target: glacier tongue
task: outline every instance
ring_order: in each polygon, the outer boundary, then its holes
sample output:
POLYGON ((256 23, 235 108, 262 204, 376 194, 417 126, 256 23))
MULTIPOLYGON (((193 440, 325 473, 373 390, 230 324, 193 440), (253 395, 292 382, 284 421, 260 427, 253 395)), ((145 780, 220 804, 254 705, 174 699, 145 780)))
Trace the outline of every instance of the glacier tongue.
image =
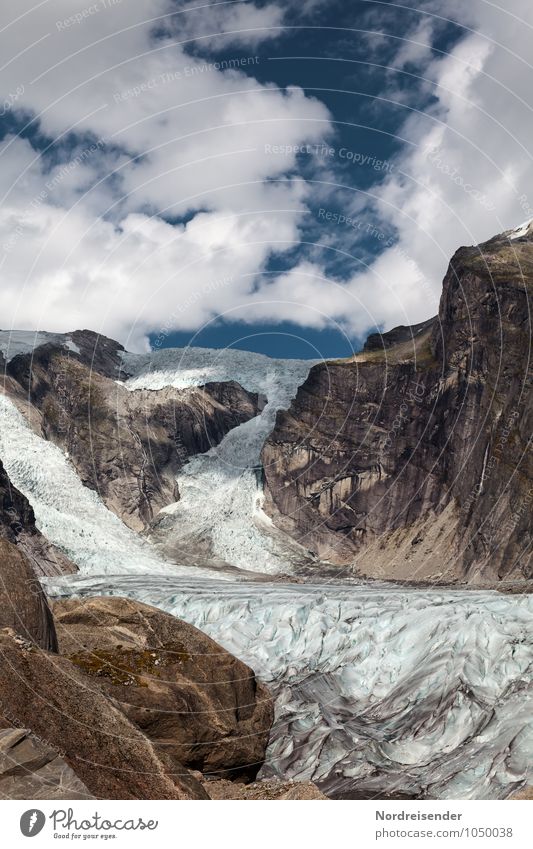
POLYGON ((210 556, 243 570, 272 574, 291 572, 291 561, 306 558, 303 550, 275 530, 261 508, 262 490, 259 471, 261 449, 273 427, 277 410, 288 407, 307 375, 313 362, 298 360, 276 360, 262 355, 230 349, 220 350, 190 348, 163 350, 147 355, 124 355, 123 368, 134 375, 124 385, 129 389, 160 389, 166 386, 181 388, 200 385, 214 381, 236 380, 246 389, 266 396, 267 402, 260 415, 229 432, 220 444, 209 451, 190 460, 179 473, 180 501, 162 511, 165 515, 153 540, 163 537, 165 551, 188 551, 193 558, 196 552, 207 545, 210 556))
POLYGON ((124 525, 118 517, 106 508, 96 492, 83 486, 78 476, 63 453, 58 447, 34 434, 26 421, 10 399, 0 393, 0 457, 13 484, 28 498, 35 512, 37 526, 45 536, 67 554, 79 567, 82 573, 94 574, 143 572, 176 573, 179 567, 164 562, 153 547, 124 525))
POLYGON ((532 678, 533 666, 533 596, 506 596, 495 592, 406 589, 389 585, 341 584, 224 583, 168 577, 130 576, 112 581, 78 578, 66 586, 55 578, 50 585, 55 593, 126 595, 159 607, 197 626, 252 666, 277 696, 276 718, 262 775, 313 779, 332 795, 426 795, 432 798, 504 798, 522 781, 533 778, 532 678))

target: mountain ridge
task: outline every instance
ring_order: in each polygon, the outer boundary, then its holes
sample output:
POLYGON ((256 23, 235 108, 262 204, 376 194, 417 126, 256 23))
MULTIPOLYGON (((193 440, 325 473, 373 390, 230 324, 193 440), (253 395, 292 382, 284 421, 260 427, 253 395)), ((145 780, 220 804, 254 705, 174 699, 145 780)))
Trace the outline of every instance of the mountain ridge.
POLYGON ((268 511, 275 524, 322 557, 348 567, 353 574, 391 579, 484 581, 531 579, 529 509, 531 505, 533 470, 529 447, 532 428, 530 296, 533 285, 533 226, 521 227, 512 244, 504 233, 479 246, 458 249, 445 276, 438 318, 410 328, 397 328, 381 336, 381 350, 374 334, 361 353, 347 360, 314 365, 289 410, 278 414, 276 425, 263 450, 268 511))

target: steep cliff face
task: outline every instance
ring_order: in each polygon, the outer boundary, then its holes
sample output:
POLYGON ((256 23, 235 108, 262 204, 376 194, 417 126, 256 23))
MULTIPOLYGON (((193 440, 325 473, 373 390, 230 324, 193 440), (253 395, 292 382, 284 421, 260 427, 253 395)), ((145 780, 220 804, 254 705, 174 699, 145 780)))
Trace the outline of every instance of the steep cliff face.
POLYGON ((504 234, 478 247, 462 248, 453 257, 444 281, 438 317, 414 328, 398 328, 379 339, 371 337, 363 352, 350 360, 315 365, 288 412, 279 413, 276 425, 263 450, 266 508, 277 525, 324 558, 348 566, 357 573, 377 577, 420 580, 466 579, 472 582, 531 578, 530 549, 532 540, 530 517, 533 500, 533 466, 529 443, 533 423, 531 395, 531 303, 533 272, 533 227, 516 234, 504 234))
POLYGON ((68 343, 51 341, 13 357, 6 366, 8 392, 41 435, 52 441, 67 453, 83 484, 97 491, 108 508, 112 510, 131 528, 138 531, 145 530, 161 508, 180 499, 176 475, 189 458, 219 443, 228 431, 255 416, 261 400, 257 394, 247 392, 236 383, 211 383, 201 387, 179 390, 168 387, 157 391, 125 389, 120 379, 126 376, 122 370, 121 345, 87 331, 78 331, 69 335, 68 343))
POLYGON ((57 639, 52 615, 40 584, 36 578, 30 561, 18 547, 0 537, 0 630, 7 628, 12 630, 20 638, 49 651, 57 651, 57 639))

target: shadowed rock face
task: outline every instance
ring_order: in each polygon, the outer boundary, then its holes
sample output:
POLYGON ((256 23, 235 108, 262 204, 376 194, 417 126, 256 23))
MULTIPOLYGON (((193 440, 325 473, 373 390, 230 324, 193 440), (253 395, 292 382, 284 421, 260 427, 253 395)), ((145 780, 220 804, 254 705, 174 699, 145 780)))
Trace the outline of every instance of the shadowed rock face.
POLYGON ((56 750, 44 741, 36 737, 27 729, 9 728, 0 731, 0 797, 4 799, 27 799, 60 800, 89 799, 94 798, 85 786, 56 750))
POLYGON ((102 693, 92 678, 83 674, 80 669, 65 658, 38 649, 4 632, 0 634, 0 703, 4 724, 30 729, 51 748, 62 753, 65 761, 95 797, 107 799, 174 799, 209 798, 198 781, 183 767, 168 764, 158 757, 151 742, 102 693))
POLYGON ((374 334, 362 353, 349 360, 315 365, 288 412, 281 412, 263 452, 267 507, 276 524, 322 557, 354 566, 356 571, 369 576, 417 580, 466 579, 472 582, 532 578, 529 550, 532 542, 529 519, 533 498, 533 460, 527 444, 532 431, 530 348, 530 314, 533 273, 533 238, 531 234, 510 242, 506 234, 477 247, 460 249, 453 258, 444 282, 439 314, 435 320, 412 328, 399 328, 383 336, 380 349, 374 334))
MULTIPOLYGON (((257 395, 246 391, 236 383, 213 383, 185 390, 166 388, 159 391, 129 391, 116 380, 125 376, 121 370, 120 345, 84 330, 70 335, 80 354, 53 343, 42 345, 29 354, 15 356, 7 366, 12 396, 18 388, 39 412, 38 428, 41 434, 67 452, 83 484, 97 491, 108 508, 112 510, 132 529, 141 531, 147 528, 161 508, 180 499, 176 475, 190 457, 208 450, 219 443, 228 431, 257 415, 260 401, 257 395)), ((33 418, 30 410, 23 409, 22 394, 17 405, 33 418)))
POLYGON ((100 689, 137 726, 149 737, 159 754, 171 762, 204 772, 220 774, 222 778, 254 778, 263 762, 273 715, 273 704, 267 689, 256 680, 253 671, 197 629, 170 615, 140 603, 120 598, 92 598, 55 601, 53 608, 59 635, 60 652, 88 676, 94 686, 100 689))
POLYGON ((57 640, 52 616, 45 596, 28 559, 23 552, 10 542, 0 538, 0 628, 9 628, 26 640, 44 649, 52 651, 57 651, 57 640))

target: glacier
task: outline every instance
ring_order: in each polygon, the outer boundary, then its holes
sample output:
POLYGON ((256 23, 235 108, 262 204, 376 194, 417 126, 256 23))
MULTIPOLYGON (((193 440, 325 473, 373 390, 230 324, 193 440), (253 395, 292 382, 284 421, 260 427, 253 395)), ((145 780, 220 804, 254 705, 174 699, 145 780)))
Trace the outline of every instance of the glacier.
POLYGON ((305 552, 271 528, 261 509, 260 452, 279 407, 287 406, 312 365, 310 361, 282 361, 243 352, 189 349, 144 355, 124 354, 127 389, 195 386, 214 380, 235 380, 268 398, 260 415, 230 432, 217 448, 192 459, 179 474, 181 501, 165 508, 150 543, 126 528, 80 480, 61 451, 35 434, 10 400, 0 395, 0 455, 15 485, 27 496, 35 510, 38 527, 81 567, 77 575, 46 580, 47 592, 56 596, 121 595, 154 605, 197 626, 251 666, 276 696, 276 715, 262 777, 280 776, 314 780, 331 796, 342 797, 504 798, 524 781, 533 781, 533 598, 480 590, 402 587, 384 583, 326 578, 318 562, 303 575, 299 568, 305 552), (189 554, 206 541, 219 569, 191 568, 189 554), (184 557, 171 560, 164 556, 164 538, 184 557))
POLYGON ((79 349, 68 335, 51 333, 46 331, 29 331, 7 330, 0 330, 0 351, 4 356, 6 362, 9 362, 15 357, 21 354, 32 353, 35 348, 48 343, 55 343, 62 344, 69 350, 79 353, 79 349))
MULTIPOLYGON (((38 529, 76 564, 82 573, 97 574, 119 574, 139 571, 143 573, 176 573, 177 565, 164 562, 153 546, 127 527, 116 515, 107 509, 96 492, 84 486, 66 456, 58 447, 36 435, 24 417, 11 400, 0 393, 0 457, 12 482, 28 499, 34 510, 38 529)), ((213 574, 206 569, 205 575, 213 574)))
POLYGON ((124 595, 158 607, 193 624, 250 665, 276 696, 276 717, 261 777, 287 777, 315 781, 327 793, 337 797, 425 796, 438 799, 503 798, 533 776, 533 596, 506 596, 497 592, 403 588, 392 585, 338 582, 278 583, 235 583, 156 576, 119 576, 116 581, 80 577, 70 581, 52 579, 51 588, 56 595, 124 595))
POLYGON ((188 348, 162 350, 145 355, 125 354, 122 367, 132 376, 123 384, 131 391, 142 389, 157 390, 169 386, 181 389, 211 382, 236 381, 247 390, 265 396, 266 402, 261 414, 229 432, 217 447, 191 459, 179 475, 180 500, 164 509, 153 541, 163 538, 165 551, 187 551, 192 558, 207 545, 209 557, 241 569, 266 574, 286 574, 292 572, 292 563, 303 564, 310 557, 305 550, 276 530, 262 509, 263 494, 260 476, 260 455, 265 440, 273 428, 277 411, 288 407, 314 362, 309 360, 277 360, 258 354, 232 349, 211 349, 188 348))

